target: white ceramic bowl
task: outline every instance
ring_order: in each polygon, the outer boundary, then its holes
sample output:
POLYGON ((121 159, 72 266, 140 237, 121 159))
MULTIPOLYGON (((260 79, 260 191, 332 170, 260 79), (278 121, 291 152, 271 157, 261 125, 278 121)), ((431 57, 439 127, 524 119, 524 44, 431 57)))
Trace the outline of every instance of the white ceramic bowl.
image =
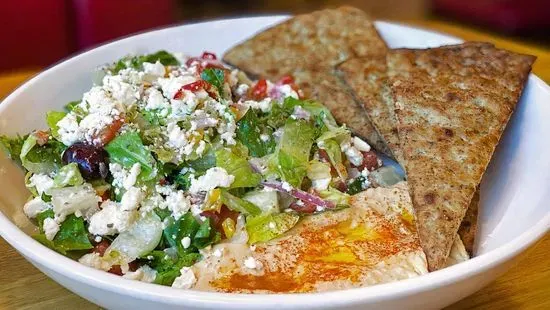
MULTIPOLYGON (((536 76, 531 75, 521 101, 510 123, 483 180, 479 237, 478 256, 464 263, 417 278, 388 284, 349 290, 314 294, 270 295, 240 295, 189 291, 132 281, 86 267, 44 247, 27 235, 33 228, 22 212, 22 206, 29 194, 23 184, 23 173, 1 154, 0 161, 0 234, 34 265, 57 282, 79 295, 103 307, 114 309, 118 308, 147 309, 161 308, 210 309, 220 308, 235 309, 310 309, 439 308, 459 300, 480 289, 508 269, 516 257, 544 235, 550 228, 550 209, 547 204, 550 199, 550 144, 544 143, 550 135, 550 88, 536 76)), ((105 45, 65 61, 39 74, 12 93, 0 106, 0 134, 26 133, 33 129, 45 127, 44 115, 50 109, 61 109, 65 103, 79 98, 92 84, 92 71, 99 65, 113 61, 128 54, 152 52, 162 49, 185 52, 190 55, 198 55, 204 50, 213 51, 221 55, 228 48, 259 30, 287 18, 280 16, 225 20, 175 27, 142 34, 105 45)), ((459 39, 432 32, 379 21, 376 26, 391 47, 426 47, 460 42, 459 39)))

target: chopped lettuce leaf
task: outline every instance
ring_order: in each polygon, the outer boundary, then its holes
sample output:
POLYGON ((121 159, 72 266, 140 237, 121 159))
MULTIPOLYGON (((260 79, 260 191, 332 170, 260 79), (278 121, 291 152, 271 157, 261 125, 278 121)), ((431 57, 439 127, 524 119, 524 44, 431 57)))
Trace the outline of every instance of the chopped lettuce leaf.
POLYGON ((186 162, 188 166, 196 171, 197 173, 202 174, 208 170, 209 169, 216 166, 217 155, 213 149, 209 149, 203 156, 197 159, 186 162))
POLYGON ((210 218, 206 218, 200 225, 197 231, 192 240, 192 245, 199 249, 201 249, 220 241, 221 237, 220 233, 214 228, 211 222, 210 218))
POLYGON ((285 125, 286 122, 289 116, 292 114, 293 110, 289 110, 285 109, 282 105, 277 104, 273 104, 272 107, 271 112, 264 116, 260 119, 262 123, 266 123, 270 127, 275 130, 285 125))
POLYGON ((105 149, 109 155, 110 162, 118 163, 127 168, 131 168, 136 163, 141 164, 141 172, 139 176, 144 182, 153 179, 156 175, 156 162, 151 153, 144 145, 138 133, 131 131, 120 134, 108 144, 106 145, 105 149))
POLYGON ((14 160, 20 163, 20 156, 23 145, 26 139, 26 137, 22 137, 18 136, 14 138, 7 137, 2 135, 1 137, 0 135, 0 149, 2 149, 10 159, 14 160))
POLYGON ((70 112, 74 110, 76 106, 80 104, 81 100, 77 100, 79 101, 72 101, 68 103, 64 106, 64 109, 68 112, 70 112))
POLYGON ((273 153, 276 145, 272 135, 273 133, 273 129, 267 126, 262 124, 257 114, 253 109, 249 109, 243 117, 237 124, 236 136, 238 140, 244 144, 248 149, 252 157, 261 157, 273 153), (268 137, 266 141, 261 139, 262 134, 268 137))
POLYGON ((311 113, 312 117, 315 118, 320 117, 331 126, 338 126, 330 111, 327 107, 320 103, 313 100, 302 100, 291 97, 286 97, 283 104, 284 108, 288 111, 293 111, 296 106, 301 106, 305 110, 311 113))
POLYGON ((77 101, 72 101, 67 104, 64 108, 67 112, 71 112, 76 115, 78 121, 79 121, 84 117, 86 116, 87 112, 79 105, 81 102, 81 100, 77 101))
POLYGON ((27 138, 24 143, 21 150, 20 157, 21 162, 24 168, 33 173, 39 173, 48 174, 56 171, 62 164, 61 156, 66 147, 63 144, 54 140, 50 140, 44 145, 40 146, 37 144, 37 140, 35 136, 31 134, 27 138))
POLYGON ((169 218, 168 223, 169 223, 163 231, 163 235, 166 242, 171 247, 177 248, 179 252, 190 252, 194 250, 193 248, 184 249, 181 243, 182 238, 187 237, 191 239, 194 237, 200 226, 198 222, 193 216, 192 214, 188 212, 178 219, 174 221, 174 218, 169 218))
POLYGON ((317 160, 311 160, 307 169, 307 175, 310 180, 315 180, 322 179, 331 178, 331 168, 329 164, 324 162, 321 162, 317 160))
POLYGON ((82 217, 76 217, 75 215, 71 215, 66 218, 66 220, 60 225, 60 229, 53 240, 56 246, 66 251, 91 249, 93 247, 88 238, 88 234, 86 229, 84 225, 84 221, 82 217))
POLYGON ((173 184, 175 184, 177 189, 181 190, 186 191, 190 188, 191 184, 191 177, 192 173, 188 172, 184 174, 178 173, 173 180, 173 184))
POLYGON ((355 178, 352 182, 348 184, 347 193, 350 195, 354 195, 364 190, 363 186, 365 179, 363 176, 358 176, 360 177, 355 178))
POLYGON ((58 129, 57 123, 67 115, 67 112, 49 111, 46 116, 47 123, 50 129, 51 133, 52 136, 57 139, 59 138, 58 129))
POLYGON ((39 228, 40 233, 44 233, 43 226, 44 220, 47 218, 54 218, 54 213, 53 209, 48 209, 43 211, 36 216, 36 220, 38 224, 39 228))
POLYGON ((239 212, 246 215, 257 215, 261 214, 261 209, 257 206, 251 202, 232 195, 227 190, 221 190, 221 202, 225 205, 231 210, 239 212))
POLYGON ((320 192, 319 196, 325 200, 335 203, 338 208, 347 207, 351 206, 350 205, 350 198, 351 198, 348 194, 344 193, 341 192, 336 189, 329 187, 328 189, 320 192))
POLYGON ((121 255, 125 261, 130 262, 154 250, 161 241, 163 233, 163 225, 159 217, 154 212, 150 212, 141 217, 128 229, 119 234, 113 241, 107 250, 105 254, 113 253, 117 253, 121 255))
POLYGON ((224 89, 224 71, 223 69, 213 68, 206 68, 208 69, 204 69, 200 75, 203 80, 211 84, 212 85, 217 89, 220 96, 223 97, 224 89))
POLYGON ((163 50, 162 50, 155 53, 151 54, 144 55, 132 57, 126 57, 121 59, 114 64, 109 70, 114 74, 118 74, 122 70, 128 68, 133 68, 141 71, 144 62, 153 63, 159 62, 166 66, 173 65, 179 65, 179 61, 171 54, 163 50))
POLYGON ((284 128, 284 132, 278 145, 273 157, 269 160, 269 169, 279 175, 281 179, 296 187, 300 187, 303 179, 306 175, 309 162, 310 151, 312 146, 315 135, 315 130, 307 121, 289 119, 284 128))
POLYGON ((147 257, 153 258, 147 263, 158 272, 157 273, 154 283, 162 285, 171 286, 175 279, 181 275, 180 271, 182 267, 188 267, 193 265, 200 257, 200 253, 187 253, 183 255, 171 256, 164 251, 155 250, 149 253, 147 257))
POLYGON ((351 132, 344 126, 340 126, 342 127, 333 127, 331 128, 327 131, 317 138, 317 143, 323 143, 320 141, 325 141, 330 139, 334 140, 339 143, 340 143, 345 140, 349 140, 351 136, 351 132))
POLYGON ((300 218, 299 215, 293 212, 286 213, 267 214, 258 216, 250 216, 247 218, 246 229, 249 236, 248 244, 253 244, 259 242, 265 242, 273 239, 281 235, 289 230, 297 224, 300 218))
POLYGON ((84 180, 78 168, 78 164, 74 163, 70 163, 70 164, 63 166, 56 175, 54 179, 54 183, 56 187, 77 186, 83 184, 84 180))
POLYGON ((156 63, 158 61, 164 65, 167 66, 174 65, 172 66, 179 65, 179 61, 171 54, 163 50, 161 50, 157 52, 152 54, 144 55, 139 57, 141 64, 144 62, 152 63, 156 63))
POLYGON ((198 250, 218 241, 220 237, 218 232, 216 232, 208 218, 201 223, 189 212, 176 220, 172 217, 168 218, 168 223, 169 223, 163 231, 164 240, 169 246, 177 249, 181 256, 186 253, 197 252, 198 250), (182 245, 181 240, 185 237, 190 238, 190 245, 186 248, 182 245))
POLYGON ((33 238, 48 247, 62 254, 66 254, 68 251, 87 250, 93 248, 92 244, 90 242, 82 217, 77 217, 73 214, 68 216, 62 224, 61 222, 60 229, 52 241, 48 240, 43 232, 43 223, 46 218, 53 218, 53 211, 50 209, 44 211, 37 216, 41 234, 33 236, 33 238))
POLYGON ((279 200, 277 192, 274 190, 265 190, 254 190, 249 192, 245 194, 242 198, 252 203, 261 209, 262 213, 279 213, 279 200))
POLYGON ((343 163, 343 159, 341 149, 339 144, 336 140, 332 139, 328 139, 321 142, 323 143, 319 142, 318 145, 321 149, 325 150, 333 167, 336 169, 337 173, 341 180, 346 180, 348 175, 346 168, 343 163))
POLYGON ((228 174, 233 175, 235 179, 229 188, 250 187, 254 187, 258 185, 261 180, 261 176, 253 171, 250 165, 246 159, 240 156, 233 151, 235 150, 224 148, 220 148, 215 152, 216 162, 216 166, 220 167, 226 170, 228 174))

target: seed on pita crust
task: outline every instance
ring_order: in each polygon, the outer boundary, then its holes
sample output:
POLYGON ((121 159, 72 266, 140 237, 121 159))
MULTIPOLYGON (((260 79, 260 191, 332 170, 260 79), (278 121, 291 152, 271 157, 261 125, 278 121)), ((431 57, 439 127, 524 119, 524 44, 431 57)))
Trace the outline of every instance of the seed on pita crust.
POLYGON ((452 129, 445 128, 444 131, 445 135, 449 137, 453 137, 454 135, 454 133, 452 129))
POLYGON ((435 197, 434 193, 428 193, 424 195, 424 201, 428 204, 434 204, 435 202, 435 197))
POLYGON ((454 101, 459 99, 458 95, 452 92, 450 92, 446 94, 446 97, 447 101, 454 101))

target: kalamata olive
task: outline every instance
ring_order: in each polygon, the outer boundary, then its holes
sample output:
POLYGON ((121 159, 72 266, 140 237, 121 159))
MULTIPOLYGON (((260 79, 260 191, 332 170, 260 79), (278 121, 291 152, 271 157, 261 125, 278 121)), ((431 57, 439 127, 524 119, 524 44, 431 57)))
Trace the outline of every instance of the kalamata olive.
POLYGON ((108 174, 107 154, 103 148, 88 144, 82 143, 76 143, 66 149, 63 154, 62 159, 65 164, 72 163, 77 163, 82 177, 86 180, 90 180, 102 178, 105 179, 108 174))
POLYGON ((358 167, 360 171, 366 168, 368 171, 372 171, 380 167, 380 163, 378 159, 378 157, 374 151, 369 151, 367 152, 362 152, 363 156, 363 160, 362 164, 358 167))

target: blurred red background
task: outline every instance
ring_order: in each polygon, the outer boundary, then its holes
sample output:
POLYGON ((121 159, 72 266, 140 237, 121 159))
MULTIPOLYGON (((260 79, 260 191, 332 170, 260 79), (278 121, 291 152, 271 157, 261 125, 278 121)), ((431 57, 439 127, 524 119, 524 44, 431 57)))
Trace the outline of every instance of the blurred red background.
POLYGON ((0 27, 0 48, 2 52, 0 59, 0 72, 45 67, 79 51, 122 36, 157 27, 183 22, 248 14, 301 13, 329 6, 351 5, 364 9, 377 18, 399 20, 408 20, 434 18, 452 19, 472 25, 486 27, 503 34, 526 36, 550 40, 550 0, 387 0, 383 1, 371 0, 284 0, 271 1, 241 0, 228 1, 222 0, 1 0, 0 5, 2 16, 2 27, 0 27))

